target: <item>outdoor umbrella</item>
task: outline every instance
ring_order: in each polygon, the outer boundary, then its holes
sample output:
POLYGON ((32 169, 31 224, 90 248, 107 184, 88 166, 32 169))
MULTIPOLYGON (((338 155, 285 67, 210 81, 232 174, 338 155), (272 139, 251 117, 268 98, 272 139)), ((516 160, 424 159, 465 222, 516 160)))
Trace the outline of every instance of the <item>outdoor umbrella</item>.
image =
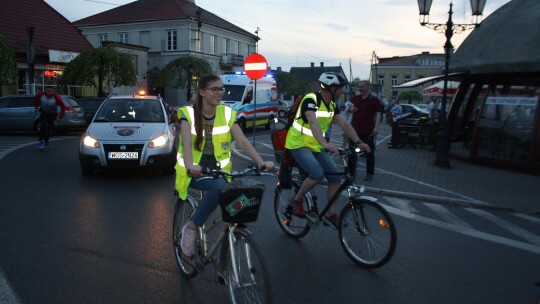
MULTIPOLYGON (((423 92, 424 95, 435 96, 442 96, 444 92, 444 81, 440 81, 424 89, 423 92)), ((454 81, 448 81, 447 87, 448 89, 447 95, 454 95, 457 90, 459 86, 460 82, 454 81)))

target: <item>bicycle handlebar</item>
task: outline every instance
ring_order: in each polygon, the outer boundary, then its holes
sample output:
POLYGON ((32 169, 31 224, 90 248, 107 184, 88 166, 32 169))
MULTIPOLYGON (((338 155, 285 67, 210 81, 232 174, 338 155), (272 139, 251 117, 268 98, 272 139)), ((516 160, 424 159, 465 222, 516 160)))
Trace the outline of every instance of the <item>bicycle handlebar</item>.
POLYGON ((261 172, 266 166, 259 166, 252 164, 247 166, 248 167, 241 171, 236 171, 228 172, 221 169, 210 169, 206 167, 202 167, 201 172, 205 175, 215 178, 222 177, 227 177, 238 178, 248 176, 262 176, 266 175, 271 176, 275 176, 271 173, 261 172))

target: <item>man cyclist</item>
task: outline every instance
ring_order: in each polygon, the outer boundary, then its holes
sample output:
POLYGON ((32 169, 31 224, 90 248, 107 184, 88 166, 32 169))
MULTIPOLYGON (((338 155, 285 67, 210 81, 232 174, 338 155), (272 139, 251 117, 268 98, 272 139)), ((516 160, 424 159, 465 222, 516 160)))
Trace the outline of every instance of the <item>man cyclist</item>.
MULTIPOLYGON (((333 120, 353 142, 356 146, 369 152, 370 148, 360 140, 357 134, 341 113, 335 102, 343 92, 343 87, 348 83, 345 77, 339 73, 327 72, 320 75, 319 80, 321 91, 314 93, 309 93, 302 99, 295 115, 294 121, 288 132, 285 146, 292 156, 296 164, 306 172, 307 177, 303 182, 295 196, 291 199, 290 203, 293 208, 295 216, 305 217, 305 211, 303 205, 303 198, 306 193, 326 178, 328 182, 328 190, 327 194, 328 200, 337 192, 342 176, 334 174, 339 172, 330 154, 339 155, 338 149, 330 143, 326 141, 323 135, 328 129, 333 120)), ((325 217, 335 226, 337 222, 337 215, 335 211, 335 206, 331 205, 325 217)))
POLYGON ((39 121, 40 125, 38 129, 38 136, 39 138, 38 149, 43 150, 48 143, 51 134, 54 128, 54 122, 62 119, 67 109, 59 95, 55 93, 53 88, 49 87, 44 89, 44 92, 37 93, 34 99, 35 111, 39 110, 40 114, 39 121), (58 113, 58 106, 61 110, 59 115, 58 113))

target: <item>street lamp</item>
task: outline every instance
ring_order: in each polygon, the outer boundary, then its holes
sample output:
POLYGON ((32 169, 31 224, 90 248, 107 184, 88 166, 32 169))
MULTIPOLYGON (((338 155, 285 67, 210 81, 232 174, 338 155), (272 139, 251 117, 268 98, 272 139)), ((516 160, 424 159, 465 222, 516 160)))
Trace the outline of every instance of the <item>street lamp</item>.
POLYGON ((478 22, 485 6, 486 0, 470 0, 472 12, 474 20, 474 24, 457 24, 452 22, 452 2, 450 2, 450 8, 448 14, 448 19, 446 23, 429 23, 429 13, 433 0, 417 0, 420 13, 420 25, 436 30, 437 32, 444 33, 446 38, 446 42, 444 46, 445 52, 444 84, 443 91, 443 96, 439 118, 439 126, 437 135, 436 156, 435 165, 450 168, 448 154, 450 142, 448 131, 448 125, 446 115, 447 88, 448 84, 448 74, 450 55, 453 47, 451 43, 451 39, 454 33, 458 34, 480 25, 478 22))

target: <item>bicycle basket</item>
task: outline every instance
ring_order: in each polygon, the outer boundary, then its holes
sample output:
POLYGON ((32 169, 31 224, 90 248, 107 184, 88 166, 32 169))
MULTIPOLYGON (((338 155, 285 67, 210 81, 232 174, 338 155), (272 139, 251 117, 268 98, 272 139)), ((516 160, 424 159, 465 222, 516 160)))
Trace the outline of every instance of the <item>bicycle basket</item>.
POLYGON ((220 191, 219 196, 220 204, 222 211, 222 217, 224 222, 233 223, 243 223, 256 221, 265 187, 263 183, 248 179, 238 179, 233 181, 220 191))

